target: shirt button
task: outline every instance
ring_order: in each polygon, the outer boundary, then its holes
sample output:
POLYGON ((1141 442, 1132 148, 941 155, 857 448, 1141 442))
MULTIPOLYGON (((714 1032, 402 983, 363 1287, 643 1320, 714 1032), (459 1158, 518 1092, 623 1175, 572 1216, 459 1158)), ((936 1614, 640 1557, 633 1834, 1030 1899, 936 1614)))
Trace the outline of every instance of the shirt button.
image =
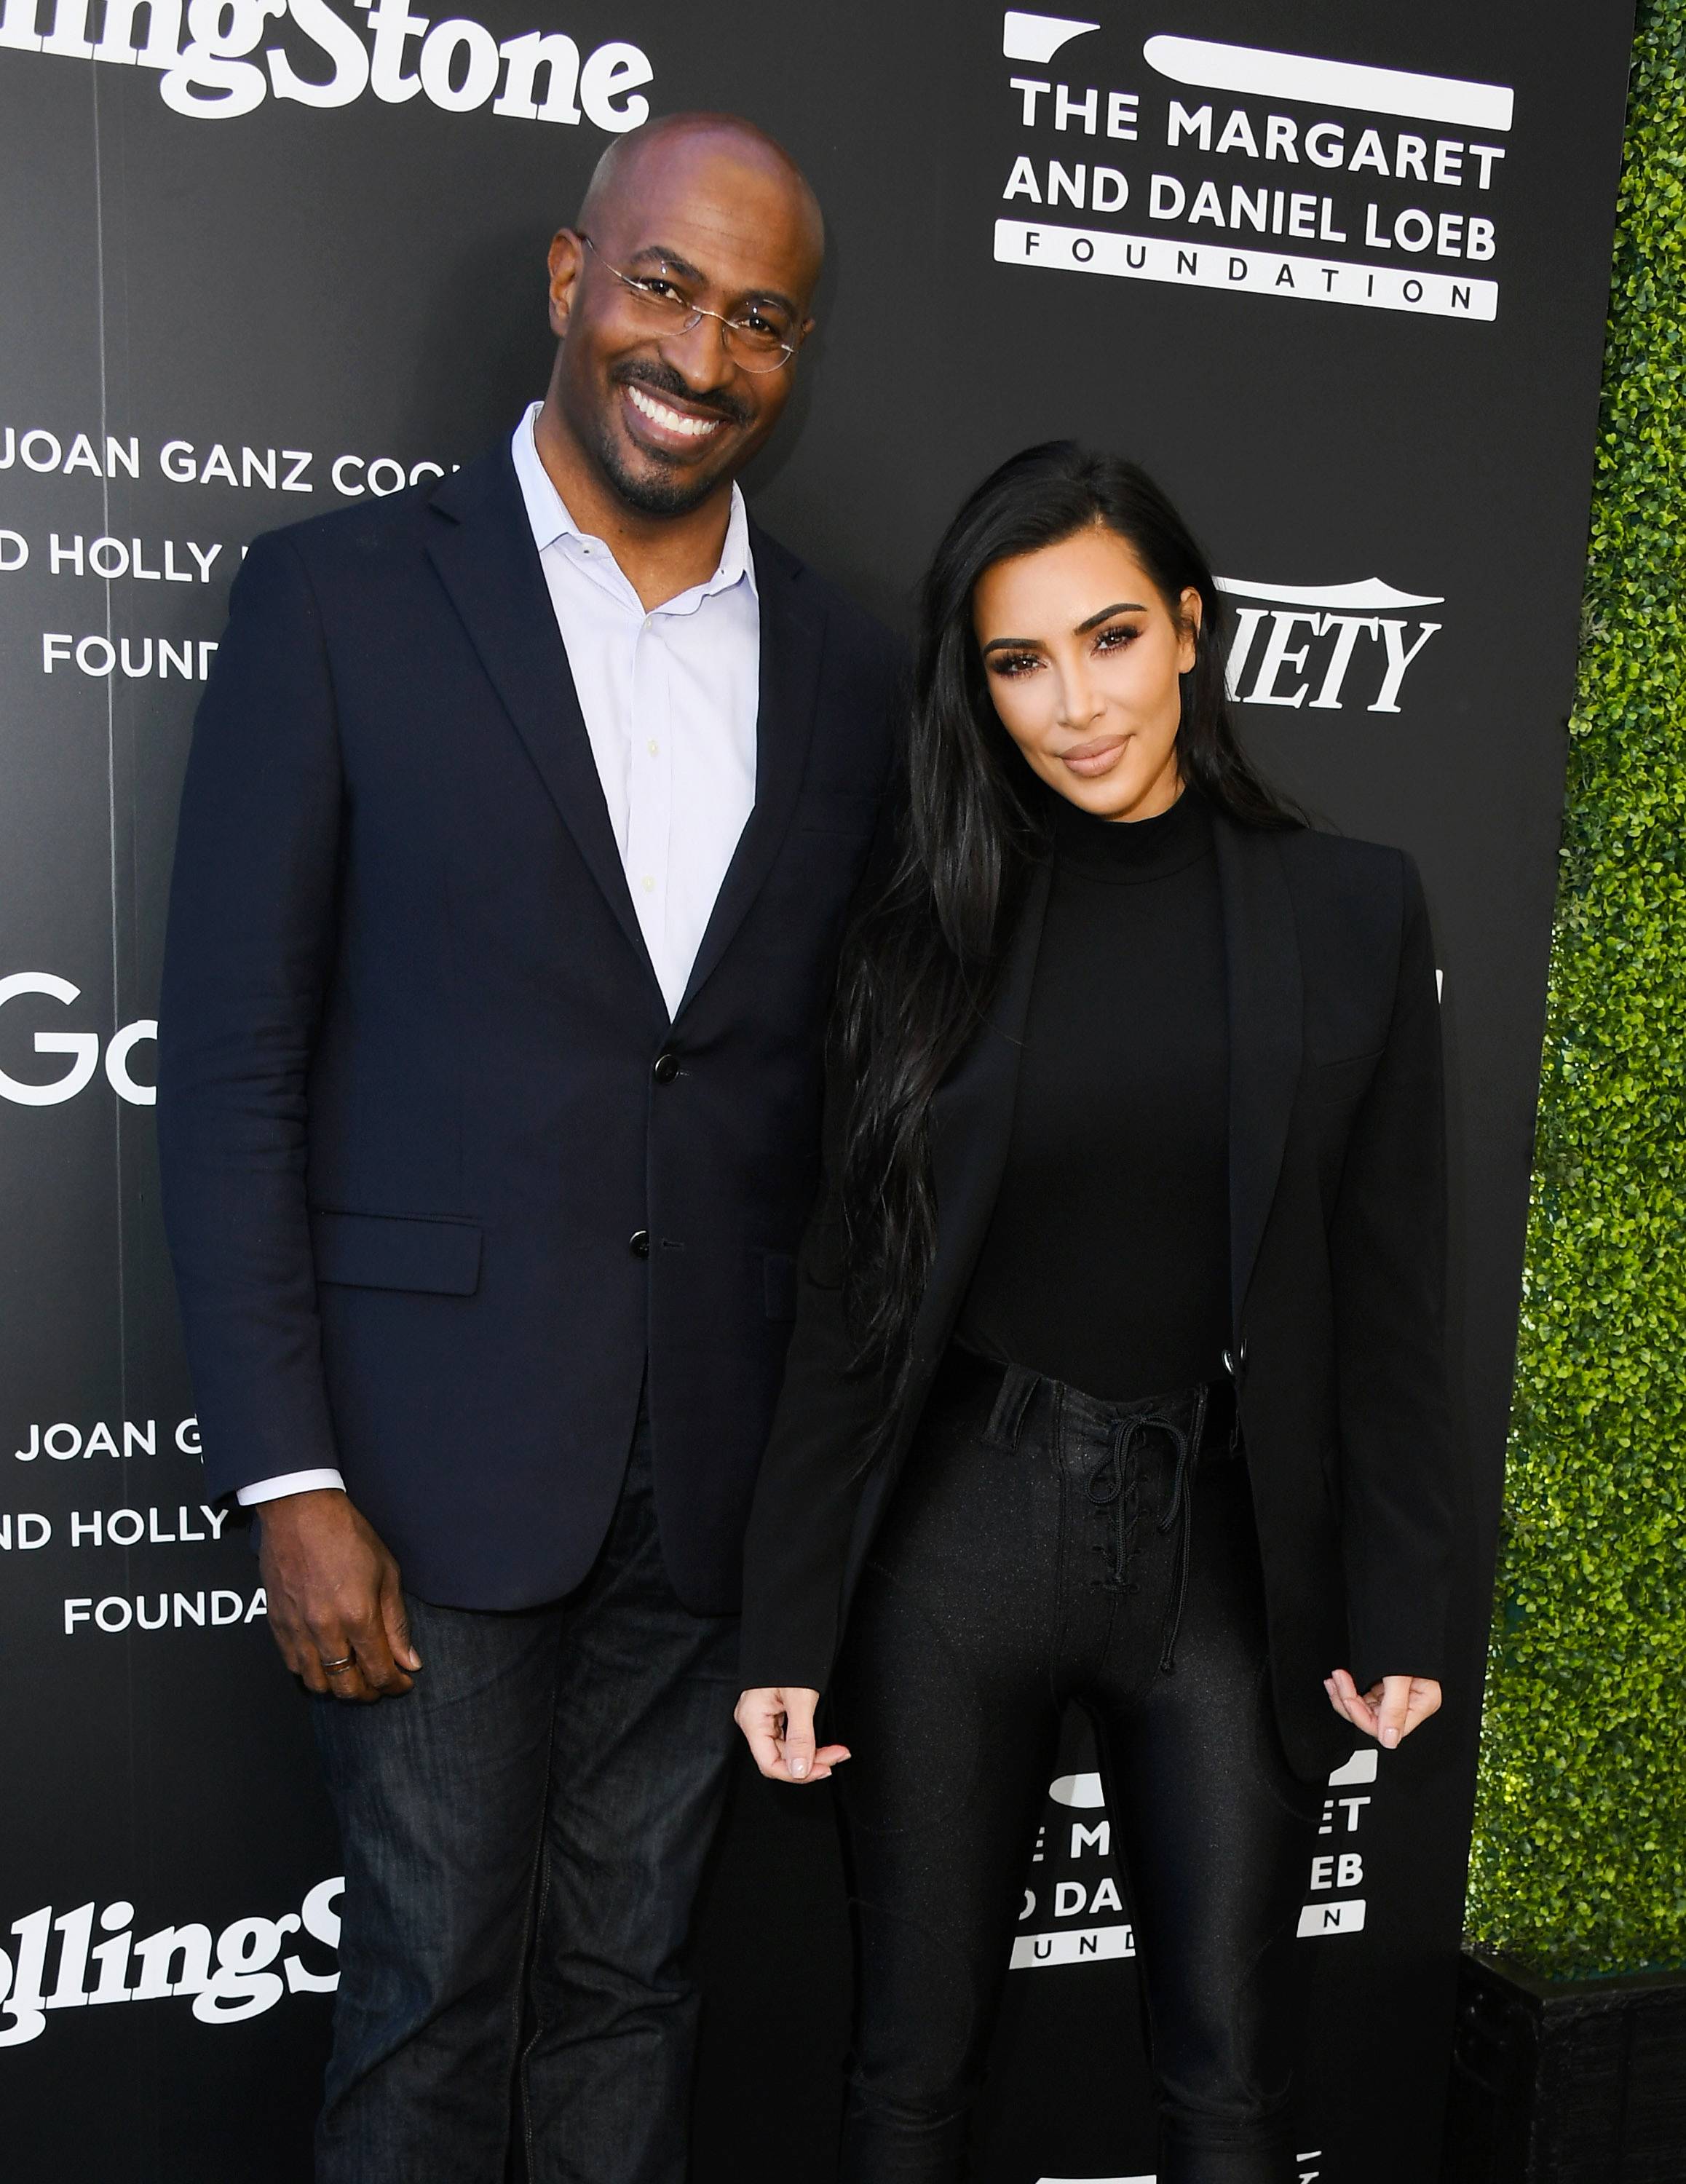
POLYGON ((646 892, 653 891, 656 883, 653 876, 647 874, 642 877, 641 885, 646 892))
POLYGON ((672 1082, 681 1072, 677 1057, 671 1052, 664 1052, 657 1057, 653 1066, 653 1075, 659 1084, 665 1084, 672 1082))
POLYGON ((634 1232, 629 1240, 630 1248, 635 1256, 640 1259, 648 1259, 650 1253, 650 1241, 648 1231, 641 1228, 634 1232))
POLYGON ((653 738, 648 742, 647 748, 649 755, 654 756, 659 755, 659 748, 658 741, 653 738))

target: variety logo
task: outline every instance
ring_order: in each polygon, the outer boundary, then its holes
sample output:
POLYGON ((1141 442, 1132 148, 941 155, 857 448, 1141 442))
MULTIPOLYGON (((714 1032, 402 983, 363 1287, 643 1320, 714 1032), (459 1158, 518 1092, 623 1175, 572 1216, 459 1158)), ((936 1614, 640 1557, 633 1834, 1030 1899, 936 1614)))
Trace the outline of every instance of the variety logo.
MULTIPOLYGON (((101 1040, 95 1032, 86 1030, 36 1030, 32 1041, 36 1055, 68 1057, 68 1066, 58 1075, 42 1082, 18 1078, 0 1067, 0 1097, 22 1106, 48 1106, 67 1102, 88 1086, 101 1062, 101 1040)), ((136 1106, 155 1105, 156 1087, 136 1079, 131 1067, 137 1048, 156 1041, 157 1020, 142 1018, 120 1028, 104 1046, 104 1072, 110 1086, 122 1100, 136 1106)), ((0 977, 0 1006, 22 996, 40 996, 67 1008, 80 1000, 80 988, 51 973, 24 972, 0 977)))
POLYGON ((1231 699, 1247 704, 1316 710, 1342 710, 1349 682, 1361 693, 1369 712, 1398 714, 1405 676, 1443 625, 1410 611, 1444 604, 1442 596, 1408 593, 1377 579, 1327 586, 1296 586, 1219 577, 1218 587, 1237 602, 1227 673, 1231 699))
POLYGON ((1065 68, 1088 82, 1022 73, 1008 79, 1021 128, 1038 140, 1012 159, 995 225, 994 256, 1004 263, 1478 320, 1496 317, 1500 283, 1489 275, 1500 247, 1494 198, 1515 114, 1509 86, 1171 35, 1151 34, 1121 66, 1082 43, 1103 28, 1095 21, 1012 11, 1004 16, 1001 50, 1008 62, 1041 70, 1076 44, 1065 68), (1122 226, 1067 224, 1065 209, 1128 221, 1122 226))
POLYGON ((99 1911, 92 1901, 56 1916, 50 1904, 13 1922, 11 1950, 0 1948, 0 2048, 25 2045, 43 2035, 48 2011, 191 1997, 194 2019, 214 2026, 244 2022, 272 2009, 287 1994, 333 1992, 338 1983, 337 1968, 327 1961, 338 1948, 342 1878, 334 1877, 310 1889, 297 1913, 236 1919, 214 1936, 204 1923, 170 1925, 136 1939, 133 1903, 116 1901, 99 1911), (283 1956, 287 1940, 297 1935, 302 1946, 283 1956))
POLYGON ((650 109, 641 90, 654 81, 654 69, 641 48, 618 40, 599 45, 583 58, 576 40, 559 31, 532 31, 502 40, 477 21, 461 16, 436 23, 409 11, 408 0, 351 0, 362 25, 322 0, 0 0, 0 48, 160 70, 160 96, 172 110, 188 118, 229 119, 251 113, 270 96, 318 109, 344 108, 368 94, 392 105, 421 96, 433 107, 454 114, 486 108, 498 116, 577 125, 583 117, 607 133, 624 133, 643 123, 650 109), (146 7, 146 41, 138 39, 136 16, 146 7), (89 15, 99 10, 97 38, 89 15))

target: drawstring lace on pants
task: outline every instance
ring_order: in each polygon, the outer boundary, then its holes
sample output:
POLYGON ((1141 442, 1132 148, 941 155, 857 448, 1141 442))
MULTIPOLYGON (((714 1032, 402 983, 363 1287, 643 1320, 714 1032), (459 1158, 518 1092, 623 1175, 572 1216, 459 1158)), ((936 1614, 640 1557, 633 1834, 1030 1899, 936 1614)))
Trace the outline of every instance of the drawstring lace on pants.
POLYGON ((1167 1610, 1160 1663, 1162 1672, 1174 1671, 1176 1646, 1187 1591, 1192 1547, 1192 1486, 1207 1408, 1207 1391, 1203 1386, 1197 1391, 1186 1430, 1157 1412, 1136 1412, 1119 1418, 1112 1424, 1106 1452, 1090 1474, 1086 1489, 1096 1518, 1104 1521, 1110 1515, 1106 1537, 1093 1542, 1094 1552, 1108 1556, 1107 1573, 1092 1582, 1116 1593, 1135 1591, 1131 1572, 1139 1511, 1138 1440, 1143 1432, 1157 1431, 1166 1435, 1177 1453, 1171 1489, 1157 1529, 1166 1534, 1181 1521, 1176 1574, 1167 1610))

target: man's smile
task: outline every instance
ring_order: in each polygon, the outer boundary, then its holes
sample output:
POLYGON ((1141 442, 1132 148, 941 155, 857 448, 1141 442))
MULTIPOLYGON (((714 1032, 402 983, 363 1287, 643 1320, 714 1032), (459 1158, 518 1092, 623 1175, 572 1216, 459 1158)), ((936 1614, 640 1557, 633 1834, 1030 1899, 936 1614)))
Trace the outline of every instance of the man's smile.
POLYGON ((728 421, 719 415, 682 408, 634 382, 622 382, 626 402, 638 421, 634 437, 657 446, 693 447, 715 435, 728 421))

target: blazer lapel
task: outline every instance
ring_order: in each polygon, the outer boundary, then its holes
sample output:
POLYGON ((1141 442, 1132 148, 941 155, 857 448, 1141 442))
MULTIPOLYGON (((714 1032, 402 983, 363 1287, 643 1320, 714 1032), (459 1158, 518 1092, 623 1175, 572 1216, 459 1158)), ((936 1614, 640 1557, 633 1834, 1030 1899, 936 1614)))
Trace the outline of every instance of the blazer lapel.
POLYGON ((659 989, 637 917, 566 655, 509 454, 503 448, 456 472, 435 493, 430 504, 437 519, 426 550, 515 729, 659 999, 659 989))
POLYGON ((961 1304, 993 1214, 1010 1144, 1018 1077, 1035 969, 1051 882, 1051 865, 1044 859, 1034 871, 993 1001, 977 1034, 933 1100, 931 1120, 932 1168, 938 1212, 938 1245, 915 1345, 921 1351, 946 1339, 961 1304))
POLYGON ((760 644, 754 803, 725 876, 693 963, 678 1014, 682 1014, 717 966, 764 883, 787 837, 804 773, 817 698, 826 616, 803 581, 803 566, 753 524, 751 539, 760 610, 760 644))
POLYGON ((1233 1323, 1239 1343, 1244 1305, 1279 1175, 1302 1059, 1302 983, 1298 934, 1276 835, 1241 827, 1216 814, 1214 829, 1225 935, 1230 1046, 1229 1145, 1233 1323))

